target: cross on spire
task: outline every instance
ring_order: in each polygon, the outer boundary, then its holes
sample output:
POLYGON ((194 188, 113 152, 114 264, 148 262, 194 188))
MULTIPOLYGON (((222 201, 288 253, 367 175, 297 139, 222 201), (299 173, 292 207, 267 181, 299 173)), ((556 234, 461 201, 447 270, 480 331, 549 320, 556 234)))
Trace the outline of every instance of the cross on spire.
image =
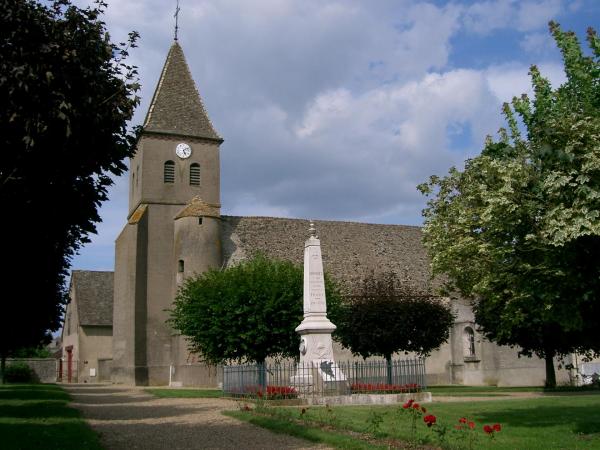
POLYGON ((178 17, 180 10, 179 4, 179 0, 177 0, 176 9, 174 15, 175 21, 174 40, 177 41, 178 39, 178 17))

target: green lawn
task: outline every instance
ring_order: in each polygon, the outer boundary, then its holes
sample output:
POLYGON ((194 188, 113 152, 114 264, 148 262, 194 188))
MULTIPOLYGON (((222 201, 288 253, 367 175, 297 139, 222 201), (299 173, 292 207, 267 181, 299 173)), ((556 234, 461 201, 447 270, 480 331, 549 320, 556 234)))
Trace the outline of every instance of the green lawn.
MULTIPOLYGON (((525 449, 529 450, 572 449, 600 449, 600 395, 590 395, 556 396, 540 398, 488 401, 467 403, 463 402, 424 404, 428 409, 427 414, 436 415, 439 424, 446 425, 451 432, 445 448, 468 448, 465 435, 453 429, 460 417, 466 417, 476 422, 474 449, 525 449), (503 428, 493 441, 484 435, 482 428, 484 424, 500 423, 503 428)), ((352 432, 356 441, 361 434, 379 437, 379 441, 370 443, 385 446, 387 441, 410 439, 410 422, 406 416, 399 413, 400 406, 363 406, 359 407, 335 407, 331 408, 311 407, 301 416, 301 407, 291 408, 265 408, 265 413, 277 419, 270 425, 268 418, 259 420, 254 412, 236 412, 232 414, 281 432, 290 432, 288 427, 303 428, 302 423, 320 423, 339 430, 352 432), (369 431, 369 422, 375 413, 382 416, 383 421, 376 435, 369 431), (283 429, 286 419, 288 430, 283 429)), ((418 423, 418 438, 425 443, 437 445, 435 436, 420 419, 418 423)), ((343 448, 350 448, 313 436, 311 440, 343 448)), ((363 441, 359 448, 375 448, 363 441)))
POLYGON ((452 385, 441 385, 439 386, 428 386, 426 390, 432 392, 433 395, 441 395, 445 396, 450 395, 458 395, 465 396, 473 394, 487 394, 491 393, 496 394, 502 394, 518 392, 544 392, 544 387, 507 387, 485 386, 474 386, 452 385))
POLYGON ((223 395, 221 390, 213 389, 189 389, 169 388, 157 389, 154 388, 150 389, 145 389, 145 391, 157 397, 166 398, 219 398, 223 395))
POLYGON ((224 411, 223 414, 227 416, 233 417, 270 430, 280 434, 287 434, 313 442, 325 444, 334 448, 339 448, 349 450, 389 449, 389 446, 375 445, 364 440, 358 439, 346 433, 338 433, 329 428, 325 429, 295 424, 287 420, 280 420, 275 417, 267 417, 260 415, 239 411, 224 411))
POLYGON ((0 449, 65 449, 101 449, 97 435, 91 429, 84 421, 78 411, 67 406, 70 399, 67 393, 56 385, 43 384, 31 385, 0 385, 0 449))
POLYGON ((542 387, 507 387, 485 386, 473 386, 451 385, 443 386, 429 386, 426 390, 431 392, 435 395, 452 396, 468 396, 472 394, 491 394, 500 395, 523 392, 531 392, 542 393, 549 395, 568 393, 600 393, 600 391, 597 387, 589 386, 574 387, 570 386, 559 386, 555 388, 549 389, 542 387))

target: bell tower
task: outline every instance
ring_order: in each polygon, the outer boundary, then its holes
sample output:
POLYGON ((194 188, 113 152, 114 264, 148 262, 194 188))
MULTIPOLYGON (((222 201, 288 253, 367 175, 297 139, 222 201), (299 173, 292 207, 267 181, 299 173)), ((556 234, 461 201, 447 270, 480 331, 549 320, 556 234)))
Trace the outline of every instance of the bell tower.
MULTIPOLYGON (((220 206, 220 173, 219 148, 223 140, 215 130, 207 114, 190 72, 181 45, 175 40, 170 48, 145 119, 135 155, 130 161, 129 208, 127 223, 116 242, 113 333, 113 381, 141 385, 168 384, 173 348, 172 331, 166 322, 176 289, 175 264, 183 257, 174 255, 174 249, 183 246, 174 236, 182 234, 175 230, 175 220, 182 210, 196 219, 185 219, 187 236, 194 240, 201 239, 218 242, 218 217, 220 206), (202 220, 185 209, 195 199, 200 199, 216 215, 217 227, 202 226, 202 220)), ((214 244, 215 255, 201 255, 212 260, 220 259, 220 246, 214 244)))
POLYGON ((131 160, 130 173, 129 218, 140 205, 160 204, 185 205, 194 197, 198 196, 208 203, 215 204, 220 203, 219 145, 224 141, 214 129, 193 80, 180 45, 175 41, 170 49, 144 122, 143 129, 135 156, 131 160))

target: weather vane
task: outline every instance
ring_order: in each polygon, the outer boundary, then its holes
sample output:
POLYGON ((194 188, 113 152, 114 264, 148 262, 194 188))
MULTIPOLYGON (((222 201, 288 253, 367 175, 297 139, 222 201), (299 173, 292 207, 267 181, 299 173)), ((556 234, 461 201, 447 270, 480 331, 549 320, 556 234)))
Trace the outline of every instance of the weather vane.
POLYGON ((175 14, 174 12, 175 23, 175 27, 174 40, 177 41, 178 39, 178 15, 180 11, 179 2, 179 0, 177 0, 176 9, 175 14))

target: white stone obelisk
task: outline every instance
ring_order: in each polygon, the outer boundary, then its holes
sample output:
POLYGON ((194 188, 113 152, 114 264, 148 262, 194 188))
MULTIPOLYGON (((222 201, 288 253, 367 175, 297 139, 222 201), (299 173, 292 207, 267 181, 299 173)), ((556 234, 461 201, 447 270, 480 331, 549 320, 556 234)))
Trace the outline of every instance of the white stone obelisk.
MULTIPOLYGON (((332 338, 331 333, 337 328, 327 317, 326 297, 320 241, 317 236, 313 222, 311 220, 309 229, 310 235, 305 243, 304 258, 304 289, 303 293, 304 315, 303 322, 294 330, 301 335, 300 352, 300 363, 299 367, 303 369, 305 374, 308 367, 313 367, 317 369, 320 376, 326 381, 338 381, 346 379, 334 363, 332 338)), ((303 378, 308 383, 312 377, 298 373, 297 381, 303 378)))

